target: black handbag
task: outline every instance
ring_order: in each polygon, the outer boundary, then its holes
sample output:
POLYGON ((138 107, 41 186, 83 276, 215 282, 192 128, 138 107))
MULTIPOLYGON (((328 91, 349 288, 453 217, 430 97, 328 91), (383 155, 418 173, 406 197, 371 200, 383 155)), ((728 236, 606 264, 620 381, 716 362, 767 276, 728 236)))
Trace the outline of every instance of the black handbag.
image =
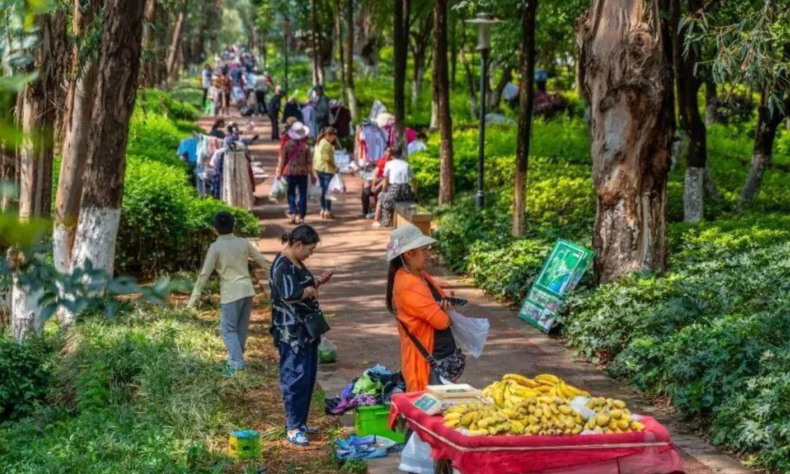
POLYGON ((305 316, 305 328, 310 339, 315 340, 327 332, 331 329, 321 311, 318 311, 305 316))

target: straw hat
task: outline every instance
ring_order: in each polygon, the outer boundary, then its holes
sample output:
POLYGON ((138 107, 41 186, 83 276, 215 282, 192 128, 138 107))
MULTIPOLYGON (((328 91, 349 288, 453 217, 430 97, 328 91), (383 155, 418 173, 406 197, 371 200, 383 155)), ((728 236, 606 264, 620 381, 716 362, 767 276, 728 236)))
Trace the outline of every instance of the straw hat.
POLYGON ((311 132, 309 128, 301 122, 297 121, 288 129, 288 134, 290 138, 296 140, 300 140, 309 137, 311 132))
POLYGON ((421 248, 436 243, 436 240, 423 234, 415 225, 408 223, 391 231, 390 241, 387 247, 387 260, 391 261, 410 250, 421 248))

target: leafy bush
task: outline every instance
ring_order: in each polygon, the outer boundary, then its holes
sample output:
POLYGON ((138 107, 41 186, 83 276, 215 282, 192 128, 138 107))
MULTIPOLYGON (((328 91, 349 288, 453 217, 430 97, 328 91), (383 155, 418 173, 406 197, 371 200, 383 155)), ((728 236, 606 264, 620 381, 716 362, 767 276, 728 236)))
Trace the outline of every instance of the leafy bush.
POLYGON ((51 352, 43 341, 34 340, 23 345, 12 339, 5 332, 0 332, 0 423, 21 418, 30 414, 38 403, 44 400, 50 391, 51 369, 51 352))
POLYGON ((236 230, 239 235, 253 236, 259 233, 258 221, 251 213, 230 207, 219 201, 199 198, 194 188, 187 184, 183 168, 145 160, 129 156, 116 261, 120 270, 125 273, 139 275, 150 275, 157 272, 197 268, 200 264, 200 259, 213 238, 212 217, 220 210, 232 211, 237 220, 236 230))

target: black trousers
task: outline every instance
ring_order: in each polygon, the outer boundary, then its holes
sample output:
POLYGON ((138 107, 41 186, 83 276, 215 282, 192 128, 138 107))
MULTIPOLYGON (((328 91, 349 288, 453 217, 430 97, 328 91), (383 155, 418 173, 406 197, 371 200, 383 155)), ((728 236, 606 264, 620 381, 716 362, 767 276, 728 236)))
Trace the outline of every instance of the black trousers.
POLYGON ((271 120, 272 126, 271 140, 280 140, 279 130, 279 126, 278 119, 279 111, 273 110, 269 112, 269 116, 271 120))
POLYGON ((380 191, 374 193, 371 186, 364 186, 362 190, 361 198, 362 204, 362 212, 365 214, 369 214, 371 211, 371 199, 374 198, 378 199, 378 195, 380 194, 380 191))
POLYGON ((257 91, 256 89, 255 93, 257 105, 257 112, 262 116, 267 114, 266 97, 266 93, 263 91, 257 91))
POLYGON ((208 94, 209 90, 208 88, 203 88, 203 95, 202 104, 205 109, 208 94))

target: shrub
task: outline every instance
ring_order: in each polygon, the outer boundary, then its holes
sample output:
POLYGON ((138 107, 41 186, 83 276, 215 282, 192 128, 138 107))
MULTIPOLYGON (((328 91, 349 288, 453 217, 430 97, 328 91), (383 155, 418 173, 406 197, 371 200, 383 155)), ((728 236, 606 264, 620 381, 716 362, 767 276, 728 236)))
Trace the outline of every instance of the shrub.
POLYGON ((0 332, 0 423, 11 420, 16 420, 29 415, 39 402, 43 401, 50 391, 51 369, 51 351, 44 341, 33 340, 23 345, 10 338, 5 332, 0 332))
POLYGON ((257 219, 249 212, 233 208, 211 198, 201 199, 187 182, 182 168, 144 160, 129 156, 116 261, 121 272, 138 275, 150 275, 157 272, 197 268, 204 253, 213 238, 212 218, 219 210, 230 210, 237 219, 237 234, 247 236, 257 235, 259 231, 257 219))

